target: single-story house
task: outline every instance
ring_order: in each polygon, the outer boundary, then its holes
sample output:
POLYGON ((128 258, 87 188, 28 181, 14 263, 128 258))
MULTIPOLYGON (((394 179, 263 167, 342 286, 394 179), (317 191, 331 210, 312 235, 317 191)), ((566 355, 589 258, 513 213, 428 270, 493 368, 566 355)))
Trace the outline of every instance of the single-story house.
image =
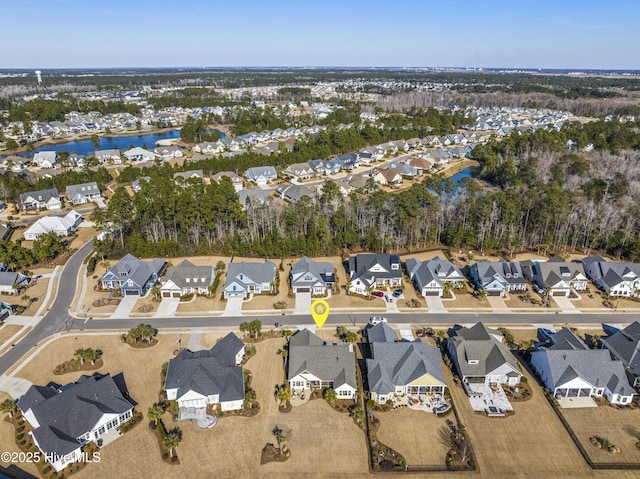
POLYGON ((162 297, 171 297, 178 298, 184 295, 193 293, 202 294, 206 294, 209 292, 208 288, 212 284, 215 277, 215 269, 211 266, 195 266, 189 261, 185 259, 176 266, 168 268, 166 276, 160 289, 162 297))
POLYGON ((347 264, 347 268, 351 284, 348 291, 364 295, 369 295, 369 289, 377 287, 388 287, 400 286, 402 281, 402 273, 400 263, 400 257, 396 254, 360 254, 350 257, 347 264))
POLYGON ((101 198, 101 192, 96 182, 73 185, 66 186, 66 196, 68 201, 75 205, 84 204, 98 198, 101 198))
POLYGON ((180 158, 184 156, 181 150, 178 146, 157 146, 154 150, 154 154, 158 157, 163 160, 168 160, 176 158, 180 158))
POLYGON ((127 254, 113 266, 105 272, 100 281, 103 289, 121 289, 122 296, 135 295, 142 295, 157 282, 160 275, 166 265, 166 260, 155 258, 150 261, 142 261, 130 254, 127 254))
POLYGON ((273 199, 270 190, 254 189, 247 190, 243 189, 238 192, 239 201, 244 210, 249 206, 257 206, 266 204, 270 203, 273 199))
POLYGON ((117 164, 121 163, 120 149, 106 149, 104 150, 96 150, 94 153, 94 157, 101 163, 113 162, 113 163, 117 164))
POLYGON ((305 180, 311 178, 315 176, 315 172, 308 163, 300 163, 294 164, 288 166, 283 170, 283 174, 289 176, 298 180, 305 180))
POLYGON ((303 185, 295 185, 283 184, 278 186, 275 190, 278 195, 283 199, 294 203, 298 201, 305 196, 309 197, 310 199, 314 199, 316 195, 314 191, 307 187, 303 185))
POLYGON ((81 215, 77 211, 71 210, 64 217, 50 216, 43 217, 39 219, 24 232, 24 238, 31 241, 35 240, 42 235, 52 232, 61 237, 68 236, 76 229, 83 219, 81 215))
POLYGON ((294 392, 308 392, 330 388, 336 391, 338 399, 355 399, 358 386, 356 379, 356 359, 352 344, 341 344, 325 343, 320 337, 305 329, 295 333, 289 340, 287 376, 290 390, 294 392))
POLYGON ((153 161, 157 156, 152 152, 140 147, 135 147, 130 149, 123 152, 122 154, 130 161, 153 161))
POLYGON ((252 294, 259 294, 273 291, 276 272, 276 265, 272 262, 268 260, 260 263, 248 263, 244 262, 234 263, 229 263, 226 275, 226 280, 224 288, 224 298, 239 297, 245 298, 252 294))
POLYGON ((185 182, 190 179, 196 178, 204 181, 204 174, 203 170, 191 170, 187 171, 174 173, 173 178, 175 180, 185 182))
POLYGON ((82 375, 76 383, 71 383, 61 387, 52 385, 44 386, 31 386, 23 396, 18 399, 17 405, 33 429, 29 434, 45 459, 50 462, 57 473, 69 465, 82 460, 82 446, 91 441, 102 444, 102 437, 109 433, 117 437, 117 427, 132 418, 134 406, 128 397, 122 375, 113 377, 96 373, 92 376, 82 375))
POLYGON ((314 261, 304 256, 292 266, 290 275, 289 275, 291 287, 294 293, 303 292, 308 292, 317 295, 325 295, 327 291, 332 289, 335 282, 334 266, 328 262, 320 262, 314 261))
POLYGON ((151 179, 149 176, 144 176, 142 177, 137 179, 132 182, 132 188, 134 192, 139 192, 142 188, 142 182, 148 183, 151 179))
POLYGON ((607 337, 601 339, 601 345, 609 351, 614 358, 622 362, 631 381, 634 387, 640 386, 640 322, 634 321, 625 328, 607 337))
POLYGON ((37 209, 41 209, 45 208, 49 210, 56 209, 60 209, 62 205, 58 191, 55 187, 51 189, 28 192, 20 194, 20 205, 23 210, 37 209))
POLYGON ((424 296, 437 296, 441 297, 443 295, 446 283, 450 283, 454 288, 461 288, 464 284, 465 278, 459 268, 449 261, 441 259, 437 256, 430 260, 422 261, 412 258, 407 259, 405 265, 407 273, 414 284, 417 291, 424 296))
POLYGON ((178 420, 197 419, 205 418, 207 405, 216 405, 222 411, 228 411, 242 409, 244 400, 244 382, 243 369, 240 365, 244 354, 244 343, 231 332, 215 344, 211 349, 193 352, 187 349, 181 352, 169 361, 164 387, 168 399, 178 401, 178 420))

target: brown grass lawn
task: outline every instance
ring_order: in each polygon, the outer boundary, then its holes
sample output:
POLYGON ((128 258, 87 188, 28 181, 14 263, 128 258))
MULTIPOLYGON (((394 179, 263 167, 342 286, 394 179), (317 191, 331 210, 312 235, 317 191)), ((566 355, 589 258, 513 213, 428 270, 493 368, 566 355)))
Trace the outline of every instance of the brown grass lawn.
POLYGON ((16 304, 24 305, 24 302, 20 298, 25 295, 31 296, 31 301, 28 308, 21 314, 27 316, 34 315, 42 305, 46 295, 48 284, 51 278, 40 278, 35 284, 24 290, 17 295, 14 295, 13 300, 16 304))
MULTIPOLYGON (((72 240, 69 245, 69 249, 78 249, 86 243, 95 237, 99 232, 92 227, 82 227, 77 230, 72 240)), ((89 218, 90 213, 84 214, 85 219, 89 218)))
MULTIPOLYGON (((572 304, 576 307, 580 309, 585 308, 605 308, 603 302, 606 298, 606 295, 602 294, 602 297, 594 286, 589 286, 587 291, 579 292, 581 299, 579 300, 572 300, 572 304)), ((613 299, 613 303, 615 304, 615 299, 613 299)), ((636 307, 640 307, 639 303, 636 307)))
POLYGON ((635 463, 640 463, 640 450, 635 444, 640 441, 640 409, 619 409, 608 406, 602 406, 597 408, 575 409, 563 409, 562 413, 568 422, 592 461, 596 463, 622 462, 635 463), (589 441, 590 436, 597 436, 606 438, 620 448, 620 454, 612 454, 607 451, 596 448, 589 441))
MULTIPOLYGON (((21 450, 15 443, 15 427, 4 419, 9 417, 7 414, 0 414, 0 452, 21 452, 21 450)), ((13 466, 17 466, 29 473, 34 475, 34 477, 40 477, 38 469, 33 463, 25 463, 27 462, 18 464, 14 463, 13 466)), ((6 393, 0 390, 0 403, 6 399, 14 399, 6 393)), ((13 465, 0 460, 0 466, 7 467, 13 465)))
POLYGON ((154 295, 149 292, 146 296, 139 299, 135 304, 131 311, 133 313, 140 313, 145 312, 147 313, 156 312, 161 301, 154 301, 154 295), (149 305, 151 309, 147 311, 140 311, 140 308, 148 307, 149 305))
POLYGON ((447 259, 445 252, 441 249, 436 249, 438 250, 427 251, 419 253, 403 255, 401 259, 403 263, 408 259, 413 258, 423 261, 429 260, 435 258, 437 255, 441 259, 447 259))
POLYGON ((5 342, 20 330, 23 326, 15 325, 3 325, 0 328, 0 349, 2 349, 6 346, 5 342))
POLYGON ((376 417, 380 420, 380 428, 377 434, 379 440, 405 457, 408 465, 444 465, 448 448, 439 440, 439 432, 442 427, 446 427, 446 418, 439 418, 436 414, 412 410, 408 408, 403 408, 383 413, 377 413, 376 417))
MULTIPOLYGON (((218 340, 226 335, 227 333, 210 332, 206 332, 202 334, 200 342, 203 349, 209 349, 215 345, 218 340)), ((182 343, 186 348, 186 343, 183 339, 182 343)))
POLYGON ((473 296, 469 286, 465 285, 462 289, 455 289, 454 293, 457 299, 453 300, 442 300, 445 308, 487 309, 491 309, 491 306, 489 302, 486 298, 481 301, 473 296))
MULTIPOLYGON (((510 292, 509 295, 509 299, 505 299, 505 304, 510 308, 531 308, 548 309, 542 304, 533 304, 529 302, 525 302, 520 300, 518 296, 526 292, 510 292)), ((542 300, 541 299, 540 295, 533 291, 533 288, 531 284, 527 284, 527 291, 532 298, 538 301, 542 300)))
POLYGON ((196 296, 194 300, 186 302, 180 302, 176 311, 183 312, 208 311, 215 310, 224 311, 225 302, 220 299, 222 290, 222 286, 219 286, 218 291, 213 299, 206 296, 196 296))
MULTIPOLYGON (((288 297, 287 273, 280 271, 276 268, 276 273, 280 279, 279 293, 277 295, 265 294, 254 295, 253 300, 243 303, 243 311, 252 310, 274 310, 273 304, 282 301, 287 302, 287 308, 294 308, 294 299, 288 297)), ((278 266, 279 262, 275 264, 278 266)))
POLYGON ((445 367, 445 376, 462 421, 469 433, 480 469, 484 477, 502 477, 506 478, 521 477, 587 477, 591 472, 543 395, 541 388, 533 381, 529 380, 533 393, 532 398, 527 401, 513 404, 515 412, 513 416, 502 418, 489 418, 474 412, 462 388, 454 385, 450 370, 445 367))

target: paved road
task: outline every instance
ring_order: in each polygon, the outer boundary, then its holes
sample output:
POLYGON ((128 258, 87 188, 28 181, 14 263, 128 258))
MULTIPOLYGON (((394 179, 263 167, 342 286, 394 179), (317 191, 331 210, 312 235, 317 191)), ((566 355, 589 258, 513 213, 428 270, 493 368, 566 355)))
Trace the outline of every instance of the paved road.
POLYGON ((76 291, 77 275, 83 261, 92 249, 92 241, 82 247, 67 262, 59 278, 57 295, 48 312, 38 324, 19 342, 0 357, 0 374, 4 373, 23 356, 29 352, 33 346, 52 335, 65 329, 71 322, 68 311, 76 291))

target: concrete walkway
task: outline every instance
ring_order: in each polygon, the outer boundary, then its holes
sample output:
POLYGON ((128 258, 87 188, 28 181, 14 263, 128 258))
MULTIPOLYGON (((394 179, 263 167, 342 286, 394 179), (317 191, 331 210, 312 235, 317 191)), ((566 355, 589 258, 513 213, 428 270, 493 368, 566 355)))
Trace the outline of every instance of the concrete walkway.
POLYGON ((157 311, 154 315, 161 316, 170 315, 174 314, 177 310, 177 308, 180 303, 180 298, 168 298, 164 297, 166 298, 162 298, 160 305, 158 307, 157 311))
POLYGON ((141 296, 124 296, 121 300, 116 309, 111 315, 112 318, 118 318, 129 317, 131 311, 140 297, 141 296))
POLYGON ((295 294, 295 301, 294 314, 310 314, 310 310, 312 302, 311 293, 299 292, 295 294))
POLYGON ((573 303, 569 298, 563 297, 553 297, 553 299, 562 311, 562 313, 582 313, 579 309, 575 307, 573 303))
POLYGON ((53 287, 56 278, 60 269, 60 266, 56 266, 51 274, 47 287, 46 294, 38 310, 34 316, 40 316, 44 314, 44 313, 53 291, 53 287))
POLYGON ((492 310, 499 312, 500 311, 509 312, 511 311, 509 307, 505 304, 504 298, 497 296, 487 296, 487 298, 486 298, 491 306, 492 310))
POLYGON ((429 314, 436 314, 447 313, 443 303, 442 298, 435 296, 427 296, 426 299, 428 311, 429 314))
POLYGON ((188 342, 186 346, 188 350, 194 351, 198 351, 204 349, 201 342, 203 331, 202 327, 197 329, 193 329, 190 333, 188 342))

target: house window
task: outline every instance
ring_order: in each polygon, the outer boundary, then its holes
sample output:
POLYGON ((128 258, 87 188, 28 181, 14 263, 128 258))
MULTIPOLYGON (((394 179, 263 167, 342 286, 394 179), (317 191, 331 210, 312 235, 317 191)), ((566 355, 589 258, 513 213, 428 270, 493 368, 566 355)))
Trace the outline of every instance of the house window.
POLYGON ((186 283, 190 283, 190 278, 186 278, 186 283))
POLYGON ((399 268, 399 264, 395 263, 397 264, 392 264, 391 267, 392 270, 398 270, 399 268))

